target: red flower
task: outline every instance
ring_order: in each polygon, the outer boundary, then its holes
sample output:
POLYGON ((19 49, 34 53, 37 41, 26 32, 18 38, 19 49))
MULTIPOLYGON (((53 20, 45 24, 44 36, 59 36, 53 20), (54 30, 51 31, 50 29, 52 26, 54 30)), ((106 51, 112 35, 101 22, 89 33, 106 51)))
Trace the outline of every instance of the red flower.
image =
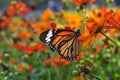
POLYGON ((85 5, 89 3, 95 2, 97 0, 74 0, 74 3, 79 6, 85 5))
POLYGON ((51 23, 50 25, 52 29, 56 29, 56 24, 55 23, 51 23))
POLYGON ((32 47, 24 45, 17 44, 13 44, 13 47, 23 51, 26 52, 26 53, 31 55, 32 53, 33 55, 34 49, 32 47))
POLYGON ((18 4, 16 6, 17 9, 20 14, 20 16, 23 16, 31 11, 31 8, 27 7, 26 4, 21 1, 18 1, 18 4))
POLYGON ((70 62, 64 59, 60 58, 60 56, 56 56, 58 57, 54 57, 54 61, 55 65, 59 65, 60 64, 64 66, 71 64, 70 63, 70 62))
POLYGON ((11 22, 13 21, 12 18, 8 18, 5 16, 0 15, 0 21, 1 19, 0 26, 1 29, 6 29, 11 22))
POLYGON ((18 3, 14 1, 12 3, 8 8, 7 11, 7 15, 9 16, 13 16, 18 14, 19 12, 20 16, 24 16, 26 14, 31 11, 31 8, 27 7, 25 3, 24 3, 20 0, 18 2, 18 3))
POLYGON ((22 50, 28 54, 30 54, 30 55, 34 53, 34 51, 31 47, 27 46, 24 46, 22 50))
POLYGON ((44 43, 37 43, 34 45, 29 45, 31 46, 18 44, 13 44, 13 47, 23 51, 30 55, 34 53, 34 51, 41 51, 39 52, 45 51, 45 47, 44 43))
POLYGON ((39 51, 41 51, 39 52, 45 51, 45 44, 41 42, 42 43, 37 43, 34 47, 39 51))

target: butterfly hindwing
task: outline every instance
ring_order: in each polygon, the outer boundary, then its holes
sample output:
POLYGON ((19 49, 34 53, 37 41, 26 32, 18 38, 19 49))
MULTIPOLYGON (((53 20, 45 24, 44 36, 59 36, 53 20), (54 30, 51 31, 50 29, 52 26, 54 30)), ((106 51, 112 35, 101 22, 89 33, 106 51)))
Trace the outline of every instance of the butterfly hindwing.
POLYGON ((50 48, 54 51, 58 52, 61 57, 68 60, 72 60, 77 57, 77 56, 79 52, 79 41, 78 43, 77 38, 80 34, 79 31, 75 32, 71 30, 63 30, 57 29, 59 30, 49 30, 44 32, 40 34, 40 37, 39 37, 41 41, 45 43, 49 46, 50 46, 50 48))
POLYGON ((63 40, 64 44, 61 44, 57 47, 60 49, 59 54, 59 55, 65 59, 70 60, 72 60, 78 56, 79 52, 79 43, 76 38, 72 38, 69 40, 64 42, 63 40))

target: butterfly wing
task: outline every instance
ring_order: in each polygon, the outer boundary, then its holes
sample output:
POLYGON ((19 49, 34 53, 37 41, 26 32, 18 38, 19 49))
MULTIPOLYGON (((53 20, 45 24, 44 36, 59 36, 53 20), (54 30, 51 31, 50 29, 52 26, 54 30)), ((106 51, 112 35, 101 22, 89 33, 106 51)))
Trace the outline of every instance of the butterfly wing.
POLYGON ((79 33, 77 32, 75 32, 71 30, 56 30, 58 31, 54 30, 48 30, 50 31, 46 31, 41 34, 39 38, 40 38, 40 40, 47 44, 48 45, 49 45, 52 50, 58 52, 61 57, 68 60, 72 60, 77 57, 78 53, 79 55, 79 49, 78 51, 79 47, 79 42, 77 40, 78 35, 79 37, 79 33))
POLYGON ((79 52, 79 43, 76 38, 72 38, 66 41, 62 41, 58 46, 59 51, 58 52, 61 57, 68 60, 72 60, 78 56, 79 52))

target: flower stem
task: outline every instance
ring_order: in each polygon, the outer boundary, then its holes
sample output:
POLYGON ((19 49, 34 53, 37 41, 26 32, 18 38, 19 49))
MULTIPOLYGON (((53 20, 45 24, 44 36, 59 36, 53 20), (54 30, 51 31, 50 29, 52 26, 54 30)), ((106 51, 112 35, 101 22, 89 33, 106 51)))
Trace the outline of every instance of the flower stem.
POLYGON ((83 14, 83 18, 84 22, 82 28, 83 26, 82 30, 83 28, 83 33, 86 29, 86 5, 83 5, 82 14, 83 14))
POLYGON ((48 80, 51 80, 51 73, 49 69, 48 72, 48 80))
POLYGON ((101 77, 92 72, 91 73, 92 77, 93 76, 98 80, 103 80, 101 77))
POLYGON ((113 40, 104 33, 101 31, 100 33, 106 37, 106 38, 112 42, 119 48, 120 48, 120 46, 113 40))

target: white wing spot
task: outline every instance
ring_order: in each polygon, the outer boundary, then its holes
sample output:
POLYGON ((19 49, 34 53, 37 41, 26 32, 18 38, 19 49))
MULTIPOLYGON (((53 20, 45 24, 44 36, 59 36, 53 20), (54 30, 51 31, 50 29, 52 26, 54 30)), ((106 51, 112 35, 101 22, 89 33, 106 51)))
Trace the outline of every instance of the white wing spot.
POLYGON ((45 39, 47 41, 45 42, 50 42, 51 40, 52 35, 53 37, 52 30, 50 30, 47 35, 45 39))

